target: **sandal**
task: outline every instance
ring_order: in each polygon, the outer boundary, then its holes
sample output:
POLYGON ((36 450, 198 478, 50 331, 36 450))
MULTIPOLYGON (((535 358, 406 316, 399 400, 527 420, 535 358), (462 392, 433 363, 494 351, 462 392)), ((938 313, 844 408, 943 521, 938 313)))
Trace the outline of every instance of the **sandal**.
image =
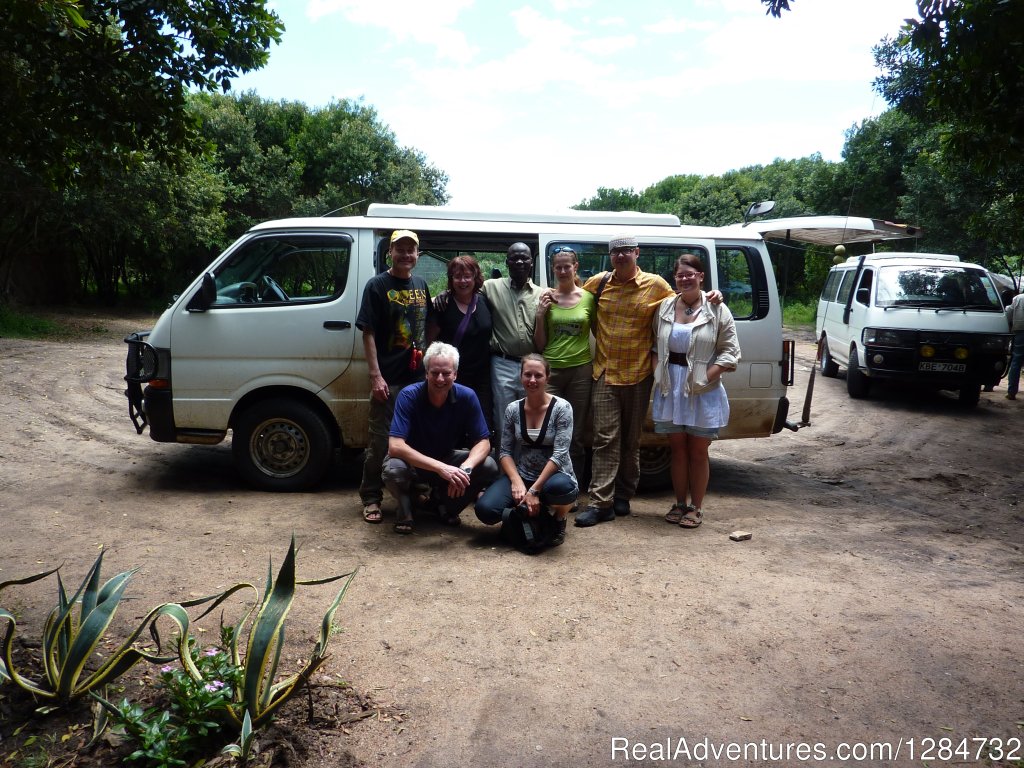
POLYGON ((699 527, 703 520, 703 513, 702 508, 696 508, 690 507, 682 517, 679 523, 680 527, 691 529, 699 527))
POLYGON ((411 518, 407 520, 399 520, 394 523, 394 529, 396 533, 407 535, 413 533, 413 522, 411 518))
POLYGON ((371 502, 371 503, 364 505, 362 512, 363 518, 365 522, 373 524, 380 524, 382 521, 382 511, 379 503, 371 502))
POLYGON ((694 506, 681 502, 677 502, 672 505, 670 510, 666 515, 664 519, 671 524, 679 525, 683 519, 684 515, 694 510, 694 506))

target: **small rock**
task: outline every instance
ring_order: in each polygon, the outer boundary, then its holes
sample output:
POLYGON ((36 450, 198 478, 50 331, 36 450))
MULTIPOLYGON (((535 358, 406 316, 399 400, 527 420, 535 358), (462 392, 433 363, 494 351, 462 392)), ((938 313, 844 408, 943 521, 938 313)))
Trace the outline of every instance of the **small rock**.
POLYGON ((729 538, 734 541, 741 541, 750 540, 752 537, 752 533, 746 531, 738 530, 733 532, 729 536, 729 538))

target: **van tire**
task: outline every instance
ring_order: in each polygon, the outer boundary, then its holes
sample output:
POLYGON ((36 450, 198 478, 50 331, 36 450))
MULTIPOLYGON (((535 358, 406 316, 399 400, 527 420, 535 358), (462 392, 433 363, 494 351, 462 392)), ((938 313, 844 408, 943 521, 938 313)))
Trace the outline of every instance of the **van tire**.
POLYGON ((638 490, 646 492, 663 490, 671 485, 671 449, 667 446, 642 446, 639 453, 640 473, 638 484, 638 490))
POLYGON ((958 394, 958 404, 962 407, 968 409, 976 407, 980 400, 982 385, 979 383, 966 384, 959 389, 958 394))
POLYGON ((822 336, 820 343, 821 349, 820 353, 819 368, 821 375, 828 378, 836 378, 840 368, 830 354, 827 342, 826 337, 822 336))
POLYGON ((847 388, 848 394, 851 398, 858 399, 864 398, 868 396, 870 388, 870 378, 860 370, 857 350, 855 345, 851 345, 849 359, 847 369, 847 388))
POLYGON ((329 430, 320 417, 306 405, 290 399, 275 398, 256 403, 241 413, 236 419, 233 427, 232 452, 237 470, 249 484, 260 490, 287 492, 308 489, 320 481, 328 469, 332 456, 332 444, 329 430))

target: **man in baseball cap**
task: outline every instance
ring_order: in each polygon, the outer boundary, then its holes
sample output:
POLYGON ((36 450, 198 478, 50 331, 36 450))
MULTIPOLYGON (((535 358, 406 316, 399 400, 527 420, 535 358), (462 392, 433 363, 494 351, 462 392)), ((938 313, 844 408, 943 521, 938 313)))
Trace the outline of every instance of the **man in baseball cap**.
POLYGON ((356 322, 363 335, 364 350, 370 379, 369 437, 360 492, 364 521, 379 524, 382 520, 381 504, 383 497, 382 471, 396 399, 401 389, 407 385, 423 380, 424 372, 422 361, 426 343, 426 327, 431 303, 427 284, 423 278, 412 274, 417 263, 419 238, 414 231, 400 229, 392 232, 388 254, 390 265, 388 270, 370 279, 365 286, 356 322))

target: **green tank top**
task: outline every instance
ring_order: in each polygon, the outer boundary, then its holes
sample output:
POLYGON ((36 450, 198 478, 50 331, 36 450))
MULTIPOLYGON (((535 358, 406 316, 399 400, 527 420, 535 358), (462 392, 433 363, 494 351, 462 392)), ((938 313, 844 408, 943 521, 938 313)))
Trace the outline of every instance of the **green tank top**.
POLYGON ((585 290, 578 304, 571 308, 564 308, 554 305, 550 307, 545 318, 547 338, 547 343, 543 353, 552 367, 557 369, 578 366, 591 361, 590 332, 596 309, 594 295, 585 290))

